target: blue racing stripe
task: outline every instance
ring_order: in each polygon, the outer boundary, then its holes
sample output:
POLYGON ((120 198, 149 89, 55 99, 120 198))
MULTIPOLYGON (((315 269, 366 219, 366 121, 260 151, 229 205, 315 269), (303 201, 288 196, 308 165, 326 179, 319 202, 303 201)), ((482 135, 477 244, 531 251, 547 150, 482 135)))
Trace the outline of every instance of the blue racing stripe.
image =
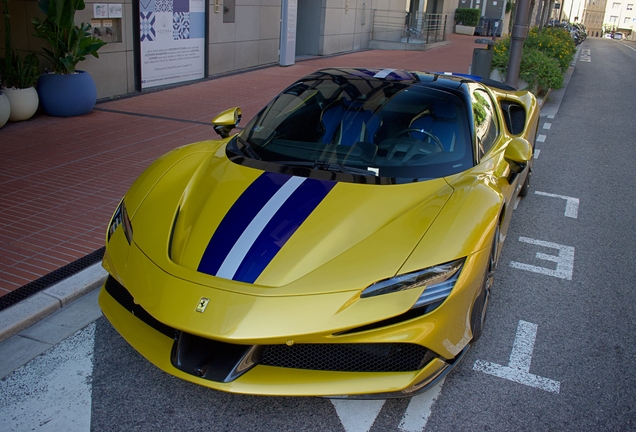
POLYGON ((307 179, 287 200, 265 227, 252 246, 232 279, 250 283, 254 282, 289 239, 320 203, 334 186, 336 182, 307 179))
POLYGON ((249 283, 253 283, 291 236, 319 204, 333 187, 335 182, 295 177, 273 173, 264 173, 247 188, 230 209, 211 238, 199 264, 198 271, 208 274, 249 283))
POLYGON ((264 173, 255 180, 243 193, 232 206, 219 225, 207 246, 198 267, 198 271, 206 274, 215 275, 232 248, 246 228, 262 208, 290 177, 272 173, 264 173))

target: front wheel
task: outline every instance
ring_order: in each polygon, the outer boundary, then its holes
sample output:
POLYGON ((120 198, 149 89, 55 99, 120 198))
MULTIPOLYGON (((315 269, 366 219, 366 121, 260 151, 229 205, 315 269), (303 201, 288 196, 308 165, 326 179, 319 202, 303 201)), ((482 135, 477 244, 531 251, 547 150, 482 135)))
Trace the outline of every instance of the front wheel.
POLYGON ((524 182, 519 192, 519 196, 522 197, 528 196, 527 195, 529 191, 530 183, 532 172, 532 168, 530 165, 528 168, 528 173, 524 182))
POLYGON ((490 298, 491 289, 494 279, 494 273, 497 265, 500 230, 498 225, 497 227, 494 236, 489 257, 488 265, 481 291, 474 304, 472 314, 472 328, 473 336, 472 343, 476 342, 482 334, 486 319, 490 298))

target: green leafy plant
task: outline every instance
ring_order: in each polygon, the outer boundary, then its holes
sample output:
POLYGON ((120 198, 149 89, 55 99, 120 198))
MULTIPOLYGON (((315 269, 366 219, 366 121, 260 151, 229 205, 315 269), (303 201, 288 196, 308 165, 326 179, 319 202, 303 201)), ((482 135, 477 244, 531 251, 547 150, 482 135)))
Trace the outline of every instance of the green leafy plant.
POLYGON ((532 28, 529 32, 524 46, 528 48, 536 49, 557 60, 559 66, 563 72, 567 71, 570 63, 573 59, 576 51, 576 46, 570 34, 566 29, 559 27, 547 27, 540 30, 537 28, 532 28))
POLYGON ((515 6, 515 3, 509 0, 509 1, 506 2, 505 13, 510 13, 514 10, 515 6))
POLYGON ((529 84, 530 89, 536 89, 538 93, 551 89, 558 89, 563 87, 564 77, 557 60, 548 56, 544 53, 536 49, 531 48, 523 51, 520 68, 520 78, 529 84))
POLYGON ((43 48, 46 58, 52 62, 52 72, 59 74, 74 74, 77 63, 86 59, 86 56, 90 55, 99 58, 97 51, 106 43, 90 34, 91 25, 87 23, 82 23, 78 26, 74 21, 75 11, 85 9, 84 0, 39 0, 38 4, 40 9, 47 17, 43 20, 35 17, 32 21, 35 28, 35 35, 46 40, 50 45, 52 49, 43 48))
POLYGON ((34 53, 29 53, 23 58, 15 52, 5 58, 0 69, 0 75, 3 87, 10 88, 24 89, 35 86, 39 75, 39 61, 37 57, 34 53))
MULTIPOLYGON (((563 76, 574 56, 576 48, 568 32, 560 28, 549 27, 541 30, 535 28, 531 29, 525 42, 521 60, 519 77, 528 83, 531 90, 538 93, 548 89, 560 89, 563 85, 563 76)), ((509 59, 510 36, 497 41, 494 48, 492 67, 503 73, 507 70, 509 59)))
POLYGON ((39 75, 39 62, 37 56, 31 53, 22 58, 19 54, 12 49, 10 17, 8 7, 8 0, 3 0, 3 14, 5 26, 5 57, 0 60, 0 87, 23 89, 34 86, 39 75))
POLYGON ((477 8, 457 8, 455 11, 455 23, 461 25, 476 27, 479 22, 480 14, 480 10, 477 8))

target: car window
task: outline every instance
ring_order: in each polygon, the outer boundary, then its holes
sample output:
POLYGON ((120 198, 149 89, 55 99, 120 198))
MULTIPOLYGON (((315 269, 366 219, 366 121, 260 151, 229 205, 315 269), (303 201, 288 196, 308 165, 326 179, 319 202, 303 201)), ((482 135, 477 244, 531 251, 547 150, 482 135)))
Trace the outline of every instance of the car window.
POLYGON ((325 73, 296 82, 276 98, 253 119, 239 135, 239 139, 247 143, 261 160, 289 166, 305 166, 314 169, 337 169, 343 172, 350 171, 368 176, 385 177, 406 182, 442 177, 463 171, 473 166, 474 160, 465 99, 459 93, 433 88, 416 80, 387 80, 364 76, 354 76, 325 73))
POLYGON ((474 127, 478 150, 478 156, 481 157, 491 149, 497 139, 498 133, 498 128, 496 112, 492 100, 487 92, 475 85, 472 89, 471 96, 473 107, 473 111, 474 127))

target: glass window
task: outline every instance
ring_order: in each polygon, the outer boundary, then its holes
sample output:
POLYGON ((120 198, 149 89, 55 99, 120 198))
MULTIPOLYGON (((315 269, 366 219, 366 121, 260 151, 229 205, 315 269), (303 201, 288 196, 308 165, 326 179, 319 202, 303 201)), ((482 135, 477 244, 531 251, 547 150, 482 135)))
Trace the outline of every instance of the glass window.
POLYGON ((441 177, 457 173, 472 167, 474 160, 465 93, 441 90, 415 79, 389 80, 378 79, 355 69, 348 74, 335 70, 320 71, 294 84, 276 98, 252 120, 240 134, 238 140, 247 144, 258 160, 294 168, 298 167, 345 172, 362 175, 415 181, 441 177))
POLYGON ((474 126, 479 155, 480 157, 487 153, 494 144, 498 135, 498 128, 495 111, 490 95, 485 91, 476 86, 471 93, 473 108, 474 126))

